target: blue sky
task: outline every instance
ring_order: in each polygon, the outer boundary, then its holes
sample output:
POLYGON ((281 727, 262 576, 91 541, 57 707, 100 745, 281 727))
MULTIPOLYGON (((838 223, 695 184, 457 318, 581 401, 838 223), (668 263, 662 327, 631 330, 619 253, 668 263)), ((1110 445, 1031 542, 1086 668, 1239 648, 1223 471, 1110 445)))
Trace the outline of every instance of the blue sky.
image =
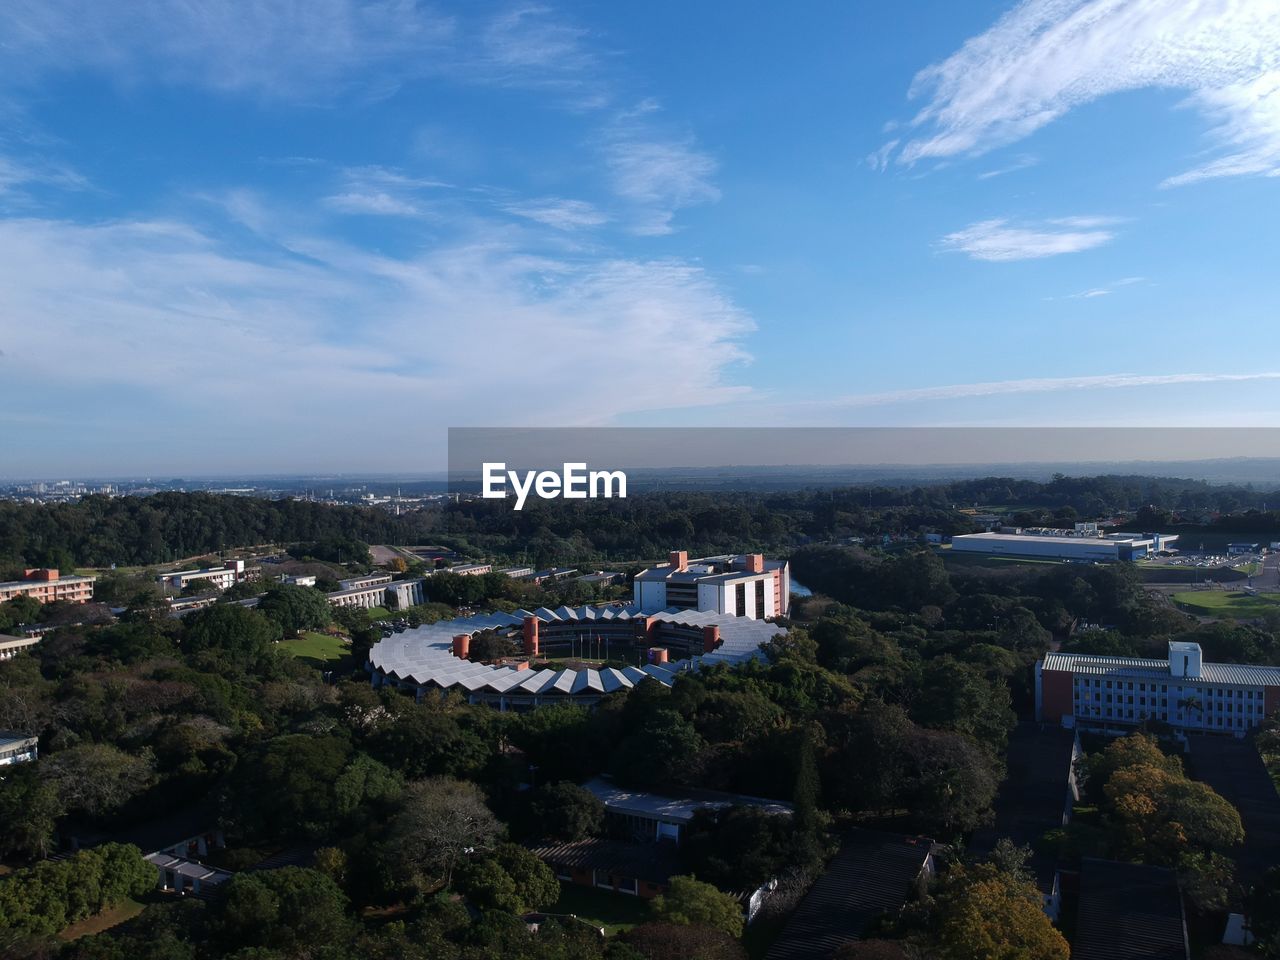
POLYGON ((1280 407, 1280 350, 1276 345, 1280 132, 1280 16, 1271 0, 1030 0, 1024 3, 778 4, 472 4, 155 0, 126 5, 10 0, 0 17, 0 476, 412 470, 439 468, 448 425, 1275 425, 1280 407))

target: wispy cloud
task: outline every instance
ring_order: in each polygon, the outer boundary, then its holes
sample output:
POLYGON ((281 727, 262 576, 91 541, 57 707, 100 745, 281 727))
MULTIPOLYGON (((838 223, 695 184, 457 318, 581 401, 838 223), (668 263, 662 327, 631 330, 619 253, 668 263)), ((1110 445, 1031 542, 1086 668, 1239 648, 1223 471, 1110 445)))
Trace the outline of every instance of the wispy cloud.
POLYGON ((832 405, 845 408, 871 407, 915 402, 955 400, 966 398, 1077 391, 1178 385, 1280 380, 1280 372, 1260 372, 1246 374, 1196 373, 1164 374, 1123 374, 1054 378, 1040 378, 958 384, 847 396, 831 401, 832 405))
POLYGON ((385 192, 345 192, 324 197, 324 201, 327 206, 336 211, 349 214, 383 216, 401 216, 412 217, 421 215, 421 209, 413 203, 393 196, 385 192))
POLYGON ((511 214, 562 230, 573 230, 599 226, 607 222, 609 217, 593 205, 585 201, 552 197, 512 203, 503 208, 511 214))
POLYGON ((598 61, 586 31, 569 23, 546 6, 524 5, 493 13, 478 7, 448 16, 423 0, 310 0, 306 3, 284 0, 155 0, 134 4, 84 3, 74 0, 13 0, 0 6, 0 24, 8 75, 3 87, 33 83, 45 74, 81 69, 104 73, 127 85, 149 80, 194 85, 230 93, 250 93, 267 99, 314 101, 345 91, 376 99, 391 94, 406 80, 434 77, 466 82, 525 86, 586 85, 598 61))
POLYGON ((335 211, 357 215, 411 217, 423 216, 425 210, 421 197, 423 192, 451 188, 450 184, 430 178, 415 177, 387 167, 371 165, 343 169, 342 174, 343 186, 339 191, 323 198, 324 205, 335 211))
POLYGON ((86 178, 68 166, 45 158, 20 159, 0 154, 0 198, 9 195, 10 200, 15 192, 22 188, 39 185, 76 190, 88 188, 89 184, 86 178))
MULTIPOLYGON (((745 392, 728 380, 731 367, 747 358, 741 342, 752 322, 701 268, 678 260, 554 258, 516 243, 505 226, 471 231, 466 240, 404 258, 372 253, 319 237, 290 236, 286 243, 238 249, 211 227, 173 221, 126 221, 93 226, 31 219, 0 221, 0 314, 7 319, 0 393, 15 398, 32 389, 109 391, 121 411, 183 410, 186 396, 218 405, 218 432, 236 436, 237 449, 272 450, 277 469, 300 457, 311 463, 336 432, 349 431, 378 446, 405 451, 403 467, 416 463, 412 427, 418 419, 368 418, 369 397, 408 410, 430 410, 421 427, 424 439, 432 424, 536 422, 550 425, 604 423, 624 413, 729 402, 745 392), (497 371, 526 369, 534 362, 540 381, 568 387, 539 393, 535 403, 512 405, 504 392, 477 388, 497 371), (600 362, 602 357, 640 356, 656 341, 681 343, 665 359, 661 379, 642 365, 600 362), (326 413, 316 417, 314 385, 325 384, 326 413), (475 331, 484 331, 484 350, 476 350, 475 331)), ((191 408, 191 422, 202 422, 209 408, 191 408)), ((127 428, 133 412, 117 419, 127 428)))
POLYGON ((1113 232, 1103 228, 1117 221, 1111 218, 1095 217, 1070 217, 1045 221, 1039 224, 1016 225, 1003 218, 981 221, 943 237, 941 243, 942 249, 962 252, 974 259, 1001 262, 1041 258, 1085 251, 1102 245, 1113 239, 1113 232))
POLYGON ((896 154, 901 163, 983 153, 1020 140, 1081 105, 1118 92, 1148 88, 1179 89, 1191 93, 1187 103, 1207 114, 1221 157, 1164 181, 1172 186, 1215 177, 1254 174, 1274 175, 1280 168, 1280 20, 1273 0, 1024 0, 981 35, 971 38, 952 56, 919 72, 910 89, 911 96, 929 98, 911 122, 917 134, 902 143, 896 154))
POLYGON ((1108 295, 1120 288, 1143 282, 1145 277, 1126 277, 1098 287, 1091 288, 1068 295, 1067 299, 1091 299, 1108 295))
POLYGON ((1011 162, 1001 167, 979 173, 977 179, 984 180, 995 178, 1035 166, 1039 162, 1039 158, 1030 154, 1021 154, 1011 162))
POLYGON ((655 101, 645 101, 635 108, 620 115, 608 131, 604 143, 604 156, 615 193, 634 207, 637 215, 633 231, 646 236, 673 233, 675 213, 681 208, 719 200, 721 193, 711 180, 719 168, 715 158, 697 147, 692 137, 674 137, 664 133, 654 116, 660 109, 655 101))
POLYGON ((10 85, 49 73, 81 68, 107 73, 126 82, 153 78, 175 83, 189 83, 229 92, 250 92, 274 99, 309 99, 351 86, 389 90, 407 76, 427 74, 452 51, 457 33, 455 21, 414 0, 383 0, 371 4, 350 0, 315 0, 301 5, 290 0, 160 0, 130 4, 87 4, 71 0, 15 0, 0 6, 0 34, 4 35, 10 85))

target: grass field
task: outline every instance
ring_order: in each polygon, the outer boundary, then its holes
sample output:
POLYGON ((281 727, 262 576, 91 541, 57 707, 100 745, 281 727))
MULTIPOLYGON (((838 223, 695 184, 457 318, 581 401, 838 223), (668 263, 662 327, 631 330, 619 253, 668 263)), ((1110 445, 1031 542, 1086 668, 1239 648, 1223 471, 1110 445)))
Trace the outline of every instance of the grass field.
POLYGON ((603 928, 610 935, 644 922, 652 918, 647 901, 624 894, 619 894, 569 883, 562 883, 560 897, 554 905, 545 908, 545 912, 551 914, 572 914, 595 927, 603 928))
POLYGON ((145 904, 129 899, 95 915, 70 925, 57 935, 60 940, 71 941, 84 936, 100 933, 136 916, 144 909, 145 904))
POLYGON ((379 606, 368 610, 371 621, 376 621, 392 617, 392 613, 388 608, 379 606))
POLYGON ((1242 592, 1207 590, 1179 592, 1171 595, 1172 600, 1181 607, 1191 612, 1201 615, 1221 618, 1254 619, 1261 617, 1266 611, 1280 607, 1280 601, 1259 595, 1252 596, 1242 592))
POLYGON ((303 633, 299 638, 282 641, 280 647, 288 654, 321 669, 330 669, 349 655, 349 645, 341 638, 321 633, 308 631, 303 633))

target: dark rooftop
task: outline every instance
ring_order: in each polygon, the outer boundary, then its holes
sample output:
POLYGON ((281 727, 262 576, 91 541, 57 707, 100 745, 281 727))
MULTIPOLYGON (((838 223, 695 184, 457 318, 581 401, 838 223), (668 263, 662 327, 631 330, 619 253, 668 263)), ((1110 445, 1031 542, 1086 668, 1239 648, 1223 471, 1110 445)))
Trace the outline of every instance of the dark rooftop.
POLYGON ((788 921, 782 933, 767 953, 767 960, 826 960, 841 945, 861 938, 873 920, 881 914, 896 912, 904 906, 932 848, 932 841, 922 838, 857 829, 849 835, 841 849, 814 884, 788 921))
MULTIPOLYGON (((1000 788, 995 804, 994 824, 975 833, 970 845, 976 853, 989 854, 999 839, 1008 838, 1018 846, 1029 845, 1034 849, 1045 832, 1063 825, 1076 733, 1056 725, 1025 722, 1019 724, 1010 737, 1007 753, 1007 776, 1000 788)), ((1052 884, 1054 865, 1052 859, 1036 854, 1029 865, 1043 889, 1047 891, 1052 884)))
POLYGON ((1237 863, 1238 879, 1248 883, 1256 882, 1276 861, 1276 851, 1280 849, 1280 798, 1253 740, 1211 735, 1191 735, 1189 739, 1188 771, 1191 775, 1212 787, 1239 811, 1246 836, 1245 844, 1231 854, 1237 863))
POLYGON ((1079 882, 1080 893, 1072 960, 1187 960, 1188 952, 1181 897, 1175 873, 1167 868, 1085 858, 1082 864, 1079 882))
POLYGON ((677 853, 672 845, 659 843, 628 843, 603 839, 590 838, 579 841, 567 842, 544 841, 530 846, 530 852, 545 862, 556 867, 601 870, 618 876, 665 884, 672 876, 681 873, 681 864, 677 853))

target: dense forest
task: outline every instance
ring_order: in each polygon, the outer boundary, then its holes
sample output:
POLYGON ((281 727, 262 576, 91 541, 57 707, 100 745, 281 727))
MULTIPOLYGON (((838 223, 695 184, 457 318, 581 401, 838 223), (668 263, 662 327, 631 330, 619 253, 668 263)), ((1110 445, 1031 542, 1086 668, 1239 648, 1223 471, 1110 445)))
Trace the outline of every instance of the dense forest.
MULTIPOLYGON (((683 676, 669 689, 649 680, 590 709, 568 704, 515 715, 445 697, 416 701, 391 690, 372 690, 354 657, 325 678, 281 641, 297 630, 339 629, 366 644, 379 635, 363 610, 332 611, 310 587, 272 587, 255 611, 224 602, 176 621, 142 598, 114 624, 62 628, 28 654, 0 663, 0 726, 38 734, 43 756, 0 779, 0 856, 14 871, 0 880, 0 950, 14 956, 146 960, 414 957, 465 960, 493 957, 633 960, 691 956, 731 960, 744 958, 742 916, 722 892, 776 876, 781 885, 747 939, 776 931, 850 824, 924 834, 947 845, 931 890, 880 930, 900 957, 976 957, 964 945, 1011 936, 1027 958, 1065 959, 1066 943, 1045 917, 1018 850, 966 851, 967 838, 990 819, 1011 728, 1030 711, 1031 664, 1079 618, 1113 626, 1069 638, 1067 650, 1147 653, 1174 635, 1199 641, 1210 659, 1280 663, 1276 632, 1231 624, 1204 627, 1151 599, 1124 565, 946 569, 934 554, 812 545, 795 552, 795 571, 827 595, 804 600, 787 636, 774 639, 762 661, 683 676), (791 802, 795 816, 779 820, 741 807, 696 824, 680 852, 683 879, 630 932, 611 938, 552 922, 533 935, 516 918, 525 911, 554 908, 560 885, 525 845, 609 834, 598 800, 577 785, 601 773, 642 790, 722 789, 791 802), (71 835, 120 840, 100 855, 128 861, 130 830, 209 797, 205 817, 225 829, 230 847, 217 861, 237 875, 210 901, 154 904, 128 924, 59 948, 48 936, 70 918, 93 912, 110 890, 136 896, 136 870, 119 870, 88 893, 74 886, 74 874, 40 859, 71 835), (305 852, 302 866, 243 871, 281 848, 305 852)), ((1083 856, 1121 857, 1177 868, 1197 914, 1275 891, 1240 889, 1228 858, 1239 838, 1238 817, 1219 795, 1186 782, 1180 767, 1139 737, 1089 763, 1090 820, 1046 842, 1068 863, 1083 856), (1138 808, 1208 826, 1137 843, 1129 813, 1138 808)), ((439 603, 415 612, 425 620, 453 614, 439 603)))
POLYGON ((400 544, 442 543, 473 555, 509 557, 541 565, 656 558, 678 543, 698 555, 753 549, 784 552, 802 544, 851 537, 911 536, 927 530, 951 536, 974 529, 962 509, 1002 509, 1017 524, 1071 524, 1077 520, 1132 515, 1137 526, 1180 528, 1193 520, 1199 530, 1255 534, 1280 533, 1280 510, 1261 510, 1278 499, 1248 488, 1164 478, 1110 476, 1085 478, 1058 477, 1046 482, 994 478, 910 487, 861 486, 788 492, 648 493, 620 500, 530 501, 521 512, 494 500, 468 500, 397 516, 380 509, 199 493, 164 493, 146 497, 88 497, 70 504, 24 504, 0 500, 0 567, 147 565, 260 544, 341 539, 400 544))

